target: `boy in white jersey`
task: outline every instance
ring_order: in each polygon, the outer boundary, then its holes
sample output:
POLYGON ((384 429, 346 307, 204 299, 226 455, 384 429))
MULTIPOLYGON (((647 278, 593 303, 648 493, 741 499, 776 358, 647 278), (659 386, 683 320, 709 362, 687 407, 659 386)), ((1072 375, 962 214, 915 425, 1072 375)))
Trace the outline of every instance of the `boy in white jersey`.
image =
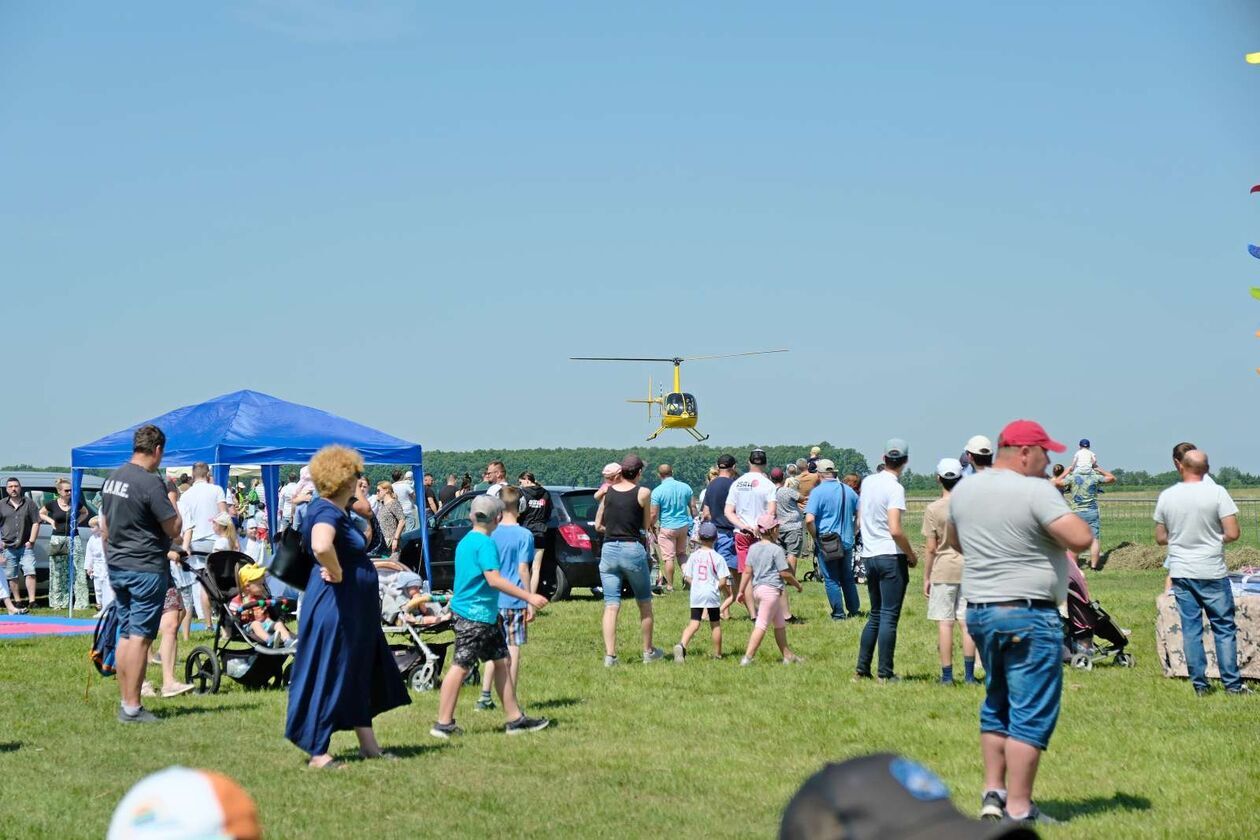
POLYGON ((703 618, 707 618, 712 629, 713 658, 722 658, 722 636, 720 614, 720 606, 729 594, 729 570, 725 559, 713 549, 718 534, 715 524, 706 520, 698 527, 699 548, 689 556, 683 570, 684 581, 690 585, 691 619, 684 631, 680 642, 674 646, 674 661, 680 665, 685 659, 687 646, 699 629, 703 618))
POLYGON ((1073 457, 1072 464, 1072 472, 1087 474, 1094 471, 1097 465, 1097 458, 1090 448, 1090 441, 1087 439, 1082 439, 1078 442, 1080 447, 1073 457))

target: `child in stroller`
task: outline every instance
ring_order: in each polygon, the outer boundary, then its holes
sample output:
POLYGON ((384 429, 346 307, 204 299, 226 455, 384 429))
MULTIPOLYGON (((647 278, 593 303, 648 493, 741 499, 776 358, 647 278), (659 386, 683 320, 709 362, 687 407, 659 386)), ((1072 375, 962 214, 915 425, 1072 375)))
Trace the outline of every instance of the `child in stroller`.
POLYGON ((253 640, 273 648, 289 647, 293 640, 293 634, 282 619, 282 610, 287 604, 287 600, 272 598, 265 581, 266 573, 264 568, 255 564, 241 566, 238 572, 239 593, 229 601, 229 610, 238 620, 253 640))
POLYGON ((399 626, 409 624, 424 627, 432 627, 449 621, 451 616, 449 608, 445 607, 446 597, 440 594, 434 594, 423 590, 423 580, 417 573, 406 571, 397 573, 382 600, 382 616, 385 621, 399 626))
MULTIPOLYGON (((424 592, 422 577, 397 561, 375 561, 379 579, 382 625, 400 673, 414 691, 430 691, 440 680, 447 650, 454 641, 450 609, 445 607, 446 595, 424 592), (445 641, 437 641, 437 637, 445 637, 445 641)), ((468 684, 480 682, 480 671, 469 675, 468 684)))
POLYGON ((1130 631, 1120 627, 1096 600, 1091 599, 1084 575, 1075 561, 1075 557, 1069 553, 1067 566, 1069 574, 1066 616, 1063 620, 1064 638, 1064 661, 1081 670, 1091 670, 1096 662, 1112 657, 1115 664, 1122 667, 1132 667, 1135 660, 1125 649, 1129 642, 1130 631), (1102 644, 1095 644, 1095 638, 1102 640, 1102 644))

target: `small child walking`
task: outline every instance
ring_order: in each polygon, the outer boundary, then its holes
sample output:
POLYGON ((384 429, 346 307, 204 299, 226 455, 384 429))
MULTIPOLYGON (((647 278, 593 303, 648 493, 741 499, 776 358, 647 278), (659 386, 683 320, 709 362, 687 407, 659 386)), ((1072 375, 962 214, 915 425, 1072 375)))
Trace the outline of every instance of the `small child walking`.
POLYGON ((519 708, 510 676, 511 662, 499 611, 499 591, 520 599, 535 609, 543 609, 549 600, 511 583, 502 577, 497 547, 491 536, 503 517, 504 503, 498 498, 482 494, 471 501, 469 517, 473 528, 460 541, 456 549, 454 591, 450 605, 456 639, 452 664, 442 682, 437 719, 429 732, 432 737, 447 740, 464 732, 455 722, 454 714, 462 684, 476 662, 494 662, 494 683, 507 716, 506 733, 512 735, 540 730, 550 725, 548 718, 528 718, 519 708))
POLYGON ((85 574, 92 580, 98 609, 95 618, 99 618, 114 600, 114 593, 110 584, 103 542, 99 526, 99 516, 93 516, 89 521, 92 535, 86 543, 84 558, 85 574))
POLYGON ((761 538, 748 551, 745 574, 741 586, 741 593, 747 603, 751 603, 754 596, 758 606, 756 622, 740 665, 746 666, 752 663, 768 628, 773 626, 775 640, 785 665, 804 661, 788 647, 786 628, 786 584, 790 584, 800 592, 802 588, 789 567, 784 550, 778 541, 778 523, 774 513, 764 513, 758 519, 756 525, 761 538))
POLYGON ((729 594, 729 571, 725 559, 713 549, 717 536, 717 529, 714 523, 706 521, 700 524, 697 535, 701 546, 690 555, 683 569, 684 582, 690 586, 690 621, 684 630, 680 642, 674 646, 674 661, 680 665, 685 659, 688 645, 701 626, 701 621, 706 618, 710 622, 714 658, 720 659, 722 655, 722 634, 720 614, 720 605, 729 594))

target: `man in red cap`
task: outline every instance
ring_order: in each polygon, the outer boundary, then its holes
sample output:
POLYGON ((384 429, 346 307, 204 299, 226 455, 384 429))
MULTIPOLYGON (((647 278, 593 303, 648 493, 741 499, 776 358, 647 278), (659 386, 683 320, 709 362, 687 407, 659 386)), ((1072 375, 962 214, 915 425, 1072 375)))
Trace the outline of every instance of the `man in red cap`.
POLYGON ((1064 452, 1065 446, 1050 438, 1038 422, 1016 419, 1002 430, 993 467, 975 474, 955 487, 951 497, 950 516, 955 528, 949 539, 965 558, 961 595, 967 602, 966 622, 986 671, 986 697, 980 711, 981 746, 986 780, 981 813, 983 819, 1010 819, 1029 823, 1053 822, 1036 808, 1031 796, 1042 750, 1046 750, 1060 711, 1062 630, 1057 605, 1066 599, 1067 561, 1064 549, 1079 552, 1087 549, 1093 537, 1087 523, 1071 512, 1059 491, 1047 480, 1048 451, 1064 452))

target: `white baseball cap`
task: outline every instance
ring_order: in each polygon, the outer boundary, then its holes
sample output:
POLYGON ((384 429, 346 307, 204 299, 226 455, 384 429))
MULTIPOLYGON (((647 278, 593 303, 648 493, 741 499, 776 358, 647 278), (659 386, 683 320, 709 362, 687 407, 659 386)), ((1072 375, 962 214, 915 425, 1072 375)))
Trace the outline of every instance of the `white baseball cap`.
POLYGON ((936 469, 937 475, 945 479, 958 478, 962 476, 962 466, 959 460, 955 458, 943 458, 938 463, 936 469))
POLYGON ((988 437, 981 435, 977 435, 970 438, 966 443, 965 450, 970 453, 981 455, 989 455, 993 454, 994 448, 992 442, 988 437))
POLYGON ((154 840, 174 838, 205 840, 257 840, 262 834, 254 801, 235 781, 218 773, 175 766, 147 776, 130 789, 114 811, 108 830, 108 840, 154 840))

